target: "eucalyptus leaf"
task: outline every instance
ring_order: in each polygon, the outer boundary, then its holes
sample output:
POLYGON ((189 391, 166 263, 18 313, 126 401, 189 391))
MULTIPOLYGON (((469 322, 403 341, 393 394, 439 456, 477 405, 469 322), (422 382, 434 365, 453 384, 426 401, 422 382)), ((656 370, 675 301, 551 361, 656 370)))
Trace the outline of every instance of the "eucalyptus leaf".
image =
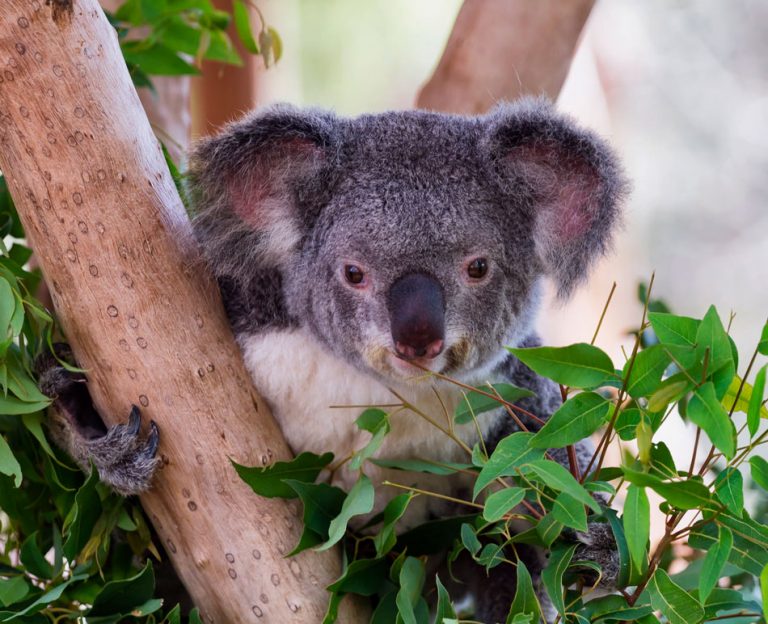
POLYGON ((313 482, 324 468, 333 460, 333 453, 318 455, 308 452, 303 452, 290 461, 279 461, 264 467, 249 467, 241 465, 233 461, 231 462, 240 477, 258 494, 265 497, 294 498, 298 494, 283 480, 290 479, 305 482, 313 482))
POLYGON ((630 484, 627 490, 624 507, 623 522, 624 531, 632 563, 637 573, 643 573, 647 565, 647 551, 650 532, 650 504, 644 487, 633 484, 630 484))
POLYGON ((560 615, 565 618, 565 606, 563 586, 563 577, 570 563, 577 546, 574 544, 566 547, 562 546, 556 548, 551 552, 547 566, 542 572, 541 577, 544 586, 550 599, 560 615))
POLYGON ((703 565, 698 584, 699 594, 699 598, 706 603, 707 598, 712 590, 717 584, 718 580, 731 552, 733 545, 733 534, 731 530, 724 526, 718 528, 718 537, 716 542, 710 547, 705 556, 703 565))
POLYGON ((583 342, 569 346, 560 347, 510 348, 508 350, 535 372, 568 387, 590 389, 599 386, 609 379, 615 377, 614 367, 609 356, 595 346, 583 342))
POLYGON ((327 541, 321 545, 317 547, 317 550, 327 550, 343 538, 348 523, 353 517, 369 513, 373 509, 374 499, 374 492, 372 483, 367 476, 361 475, 347 496, 343 504, 339 515, 330 522, 328 533, 329 537, 327 541))
POLYGON ((559 448, 574 444, 588 437, 604 424, 613 404, 595 392, 585 392, 576 395, 567 400, 546 422, 542 428, 531 438, 530 443, 531 448, 559 448))

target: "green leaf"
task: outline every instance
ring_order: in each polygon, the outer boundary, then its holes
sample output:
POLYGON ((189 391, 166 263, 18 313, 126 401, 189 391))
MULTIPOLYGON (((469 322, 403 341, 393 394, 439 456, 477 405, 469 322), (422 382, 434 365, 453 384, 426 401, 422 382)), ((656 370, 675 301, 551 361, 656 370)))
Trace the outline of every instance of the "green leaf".
POLYGON ((508 348, 514 355, 535 372, 568 387, 589 389, 599 386, 609 379, 616 376, 610 357, 597 347, 584 343, 579 343, 564 347, 508 348))
POLYGON ((232 5, 234 22, 238 36, 243 45, 248 52, 255 55, 260 54, 260 49, 253 35, 250 20, 250 16, 247 8, 245 4, 242 0, 234 0, 232 5))
POLYGON ((653 608, 658 610, 669 619, 670 624, 696 624, 704 618, 704 610, 698 601, 678 585, 674 583, 663 569, 658 568, 648 584, 648 588, 653 608))
POLYGON ((367 476, 362 474, 349 493, 343 504, 341 511, 338 516, 331 521, 328 532, 329 538, 326 542, 317 548, 317 550, 327 550, 339 541, 344 535, 348 523, 352 517, 365 514, 370 513, 373 508, 374 500, 374 491, 373 486, 367 476))
POLYGON ((441 462, 425 460, 407 459, 387 459, 377 458, 370 461, 378 466, 412 472, 420 472, 441 475, 446 475, 453 474, 461 470, 467 470, 473 467, 469 464, 450 462, 441 462))
POLYGON ((333 460, 333 453, 326 453, 320 456, 309 452, 303 452, 292 460, 283 462, 279 461, 265 467, 247 467, 232 461, 234 467, 240 477, 258 494, 266 497, 295 498, 297 494, 292 488, 282 481, 288 479, 305 482, 313 482, 322 470, 326 466, 333 460))
POLYGON ((717 398, 721 400, 728 388, 735 373, 735 366, 730 340, 723 326, 715 307, 711 306, 705 315, 697 331, 696 339, 697 347, 697 355, 700 361, 704 360, 705 352, 709 351, 707 371, 707 378, 712 380, 717 398))
POLYGON ((735 468, 727 468, 719 473, 714 483, 715 493, 718 499, 735 515, 741 515, 744 507, 743 484, 743 478, 740 471, 735 468))
POLYGON ((44 418, 43 412, 36 412, 34 413, 26 414, 22 416, 22 422, 27 429, 35 438, 41 447, 50 457, 55 459, 55 455, 47 440, 43 431, 42 425, 44 418))
POLYGON ((479 552, 482 546, 476 535, 475 529, 468 523, 461 524, 461 530, 460 534, 462 543, 468 552, 474 556, 479 552))
POLYGON ((630 407, 620 411, 615 423, 614 428, 621 440, 627 441, 635 439, 636 431, 638 425, 641 421, 642 417, 642 413, 638 408, 630 407))
POLYGON ((490 522, 495 522, 501 519, 504 515, 515 507, 522 501, 525 496, 525 489, 517 487, 509 487, 493 493, 486 499, 483 511, 483 517, 490 522))
POLYGON ((395 496, 386 506, 383 513, 383 523, 381 528, 374 538, 377 556, 381 557, 392 549, 396 543, 395 529, 398 520, 402 517, 414 495, 413 493, 405 493, 395 496))
POLYGON ((760 585, 763 607, 763 615, 766 620, 768 620, 768 564, 763 569, 760 575, 760 585))
POLYGON ((654 312, 649 312, 648 317, 655 334, 662 344, 685 346, 695 346, 697 332, 700 324, 699 320, 687 317, 670 314, 654 312))
POLYGON ((349 465, 352 470, 358 470, 365 461, 371 457, 380 447, 383 442, 385 437, 390 431, 390 425, 387 413, 379 409, 366 409, 356 421, 357 426, 362 430, 370 432, 372 436, 368 443, 361 449, 356 452, 350 461, 349 465))
POLYGON ((576 395, 565 402, 547 421, 544 425, 533 437, 530 441, 530 447, 543 449, 564 447, 578 442, 590 436, 605 420, 612 406, 611 402, 594 392, 585 392, 576 395))
POLYGON ((284 483, 294 490, 301 500, 303 505, 303 523, 304 527, 301 539, 288 556, 292 556, 304 550, 325 542, 328 538, 328 532, 331 521, 340 514, 347 493, 339 488, 323 483, 310 483, 289 479, 285 479, 284 483))
MULTIPOLYGON (((729 562, 741 569, 753 575, 758 576, 764 566, 768 564, 768 551, 764 548, 756 548, 752 542, 739 535, 738 530, 733 532, 733 546, 728 558, 729 562)), ((717 527, 712 522, 691 532, 688 539, 688 543, 691 547, 705 552, 714 547, 718 539, 717 527)))
POLYGON ((561 617, 565 618, 565 607, 563 587, 563 577, 570 563, 577 546, 578 545, 574 544, 567 547, 560 546, 554 549, 551 553, 547 567, 542 571, 541 578, 547 592, 551 600, 561 617))
POLYGON ((528 448, 533 434, 526 432, 516 432, 501 440, 492 454, 481 470, 474 485, 473 496, 473 501, 482 490, 499 477, 516 475, 519 466, 528 461, 540 459, 544 456, 544 450, 528 448))
POLYGON ((706 603, 707 598, 712 590, 716 585, 718 580, 731 552, 733 545, 733 534, 730 529, 724 526, 720 526, 717 540, 708 550, 705 557, 698 583, 699 593, 700 600, 706 603))
POLYGON ((86 481, 78 490, 75 496, 75 501, 65 520, 64 528, 67 536, 64 546, 63 551, 67 559, 72 560, 76 558, 88 541, 102 512, 102 505, 96 487, 99 482, 98 471, 94 468, 86 481))
MULTIPOLYGON (((4 612, 0 612, 0 621, 7 622, 17 620, 21 622, 25 622, 23 617, 37 612, 47 605, 58 600, 69 585, 79 582, 85 579, 88 575, 80 574, 75 574, 67 580, 47 591, 40 596, 33 602, 20 611, 11 613, 4 612)), ((36 623, 40 620, 31 620, 36 623)))
POLYGON ((648 564, 646 555, 650 533, 650 507, 645 488, 631 483, 627 490, 623 518, 623 525, 630 556, 636 572, 643 573, 648 564))
POLYGON ((144 72, 151 75, 192 75, 200 73, 195 67, 183 59, 172 49, 162 44, 156 43, 148 45, 145 41, 124 41, 121 46, 125 60, 137 66, 144 72))
POLYGON ((648 411, 655 413, 664 411, 670 403, 675 402, 683 398, 693 385, 683 373, 679 373, 664 380, 651 395, 648 400, 648 411))
MULTIPOLYGON (((721 402, 726 412, 743 412, 749 415, 749 407, 752 400, 752 392, 754 389, 751 385, 741 379, 738 375, 734 375, 731 384, 725 392, 725 396, 721 402)), ((768 408, 757 405, 757 418, 768 418, 768 408)), ((755 377, 755 384, 759 380, 755 377)), ((762 396, 760 401, 762 404, 762 396)))
POLYGON ((507 622, 511 622, 510 618, 517 614, 532 614, 532 621, 539 623, 541 609, 538 599, 534 590, 532 580, 529 572, 522 560, 518 560, 516 567, 516 589, 514 598, 511 605, 507 622))
POLYGON ((425 576, 424 563, 419 559, 410 556, 405 559, 399 575, 400 587, 396 599, 399 614, 405 624, 418 624, 416 609, 417 605, 421 598, 421 591, 424 584, 425 576))
POLYGON ((588 531, 587 516, 584 505, 565 492, 561 492, 556 497, 553 505, 552 512, 553 517, 565 526, 584 532, 588 531))
POLYGON ((681 510, 696 509, 714 509, 718 506, 713 502, 709 491, 701 481, 692 479, 681 481, 667 482, 656 476, 651 474, 637 471, 623 465, 622 469, 627 482, 640 486, 649 487, 658 493, 673 506, 681 510))
POLYGON ((768 461, 757 455, 753 455, 749 460, 751 470, 751 474, 753 481, 766 491, 768 491, 768 461))
POLYGON ((634 364, 632 359, 628 360, 623 369, 623 375, 627 380, 626 388, 629 395, 635 398, 646 397, 653 393, 659 386, 663 374, 670 363, 670 356, 663 345, 654 345, 637 353, 634 358, 634 364))
POLYGON ((23 576, 17 576, 6 579, 0 578, 0 605, 6 607, 22 600, 28 595, 30 588, 23 576))
POLYGON ((493 395, 497 393, 501 399, 494 398, 475 392, 464 393, 463 398, 459 403, 454 412, 454 421, 458 424, 464 424, 472 422, 473 416, 496 409, 502 408, 503 404, 499 400, 514 403, 523 398, 533 396, 533 392, 527 389, 518 387, 508 383, 499 383, 485 386, 478 386, 476 389, 484 393, 493 395))
POLYGON ((524 468, 535 473, 537 477, 549 487, 558 492, 565 492, 583 504, 589 507, 596 513, 600 513, 600 508, 598 504, 568 470, 556 462, 549 460, 536 460, 525 463, 524 468))
POLYGON ((349 593, 365 596, 371 596, 384 591, 392 584, 388 581, 389 562, 383 558, 375 559, 359 559, 351 562, 344 571, 340 578, 328 587, 329 591, 342 594, 349 593))
POLYGON ((768 321, 763 327, 760 340, 757 349, 760 354, 768 356, 768 321))
POLYGON ((16 299, 12 288, 8 281, 0 276, 0 338, 4 339, 13 333, 10 330, 10 323, 16 309, 16 299))
POLYGON ((763 397, 765 392, 766 378, 766 372, 768 369, 768 365, 763 365, 756 375, 754 385, 751 390, 751 394, 747 409, 747 421, 750 437, 754 437, 758 430, 760 422, 760 418, 768 418, 768 409, 762 406, 763 397))
POLYGON ((563 524, 556 519, 553 513, 548 513, 536 524, 535 531, 545 546, 550 547, 555 540, 559 537, 563 529, 563 524))
POLYGON ((281 38, 278 32, 272 27, 268 27, 267 30, 271 38, 271 45, 273 60, 274 63, 278 63, 281 58, 283 53, 283 43, 281 38))
POLYGON ((589 601, 579 612, 588 617, 588 622, 594 622, 597 624, 604 624, 607 622, 637 622, 641 621, 640 619, 652 613, 652 606, 648 603, 643 603, 643 598, 647 598, 647 594, 642 596, 633 606, 628 605, 624 596, 612 595, 603 596, 589 601))
POLYGON ((0 473, 14 477, 14 485, 17 489, 21 485, 22 479, 22 471, 20 465, 4 437, 0 434, 0 473))
POLYGON ((397 621, 398 611, 396 600, 397 591, 393 590, 385 595, 380 601, 371 617, 370 624, 391 624, 397 621))
POLYGON ((37 542, 38 530, 32 534, 24 541, 20 550, 20 557, 23 565, 27 571, 42 579, 53 579, 56 572, 53 567, 46 559, 37 542))
POLYGON ((135 608, 144 604, 152 598, 155 581, 151 561, 147 561, 146 565, 140 572, 129 578, 120 580, 114 580, 106 583, 93 601, 93 605, 88 614, 89 619, 97 616, 115 614, 127 615, 135 608))
POLYGON ((243 62, 239 55, 234 48, 232 42, 226 32, 213 30, 207 31, 210 38, 206 49, 203 56, 206 59, 229 64, 236 66, 242 66, 243 62))
POLYGON ((716 391, 713 382, 708 382, 694 391, 688 405, 688 418, 705 432, 717 449, 723 452, 726 458, 732 459, 736 450, 736 432, 735 427, 716 395, 716 391))
POLYGON ((23 401, 11 396, 0 396, 0 414, 9 415, 19 415, 37 412, 42 410, 49 406, 51 402, 50 400, 35 402, 29 402, 23 401))
POLYGON ((457 616, 449 595, 446 589, 441 582, 438 575, 435 575, 435 583, 437 591, 437 603, 435 611, 436 615, 435 620, 435 624, 441 624, 445 618, 456 618, 457 616))

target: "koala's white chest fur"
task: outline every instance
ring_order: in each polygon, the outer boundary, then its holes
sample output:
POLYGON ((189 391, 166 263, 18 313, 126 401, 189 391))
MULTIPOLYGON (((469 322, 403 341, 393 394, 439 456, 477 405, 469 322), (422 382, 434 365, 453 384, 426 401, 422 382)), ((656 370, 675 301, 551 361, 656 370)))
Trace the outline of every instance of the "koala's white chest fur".
MULTIPOLYGON (((334 452, 336 463, 362 448, 370 440, 371 434, 358 429, 354 422, 366 406, 396 404, 400 401, 385 385, 327 352, 304 329, 274 331, 240 338, 246 364, 260 393, 267 399, 290 445, 295 452, 310 451, 315 453, 334 452)), ((413 411, 389 407, 391 429, 375 456, 390 459, 424 459, 468 462, 467 452, 445 433, 413 411)), ((446 429, 461 396, 460 389, 443 385, 436 389, 428 382, 397 388, 397 392, 418 409, 446 429)), ((365 472, 377 484, 384 480, 438 492, 456 491, 468 486, 460 476, 449 478, 385 469, 366 463, 365 472)), ((433 497, 421 496, 412 502, 403 523, 407 526, 424 520, 430 510, 438 511, 444 505, 433 497)), ((347 490, 356 481, 358 473, 345 466, 334 473, 333 482, 347 490)), ((471 447, 478 437, 474 423, 456 428, 455 432, 471 447)), ((387 500, 397 493, 393 489, 378 487, 374 512, 380 512, 387 500)), ((480 429, 486 434, 493 418, 485 413, 479 417, 480 429)))

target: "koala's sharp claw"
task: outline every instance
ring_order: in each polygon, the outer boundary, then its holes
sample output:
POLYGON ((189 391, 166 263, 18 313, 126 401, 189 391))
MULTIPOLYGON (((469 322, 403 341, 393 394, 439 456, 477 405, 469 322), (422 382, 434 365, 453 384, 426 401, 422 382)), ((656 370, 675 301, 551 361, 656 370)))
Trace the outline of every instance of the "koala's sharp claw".
POLYGON ((147 443, 146 451, 149 456, 154 457, 157 451, 159 440, 159 429, 155 421, 150 421, 150 432, 148 436, 147 443))
POLYGON ((127 434, 134 436, 138 434, 140 429, 141 421, 141 412, 137 406, 133 405, 129 416, 129 420, 127 426, 127 434))

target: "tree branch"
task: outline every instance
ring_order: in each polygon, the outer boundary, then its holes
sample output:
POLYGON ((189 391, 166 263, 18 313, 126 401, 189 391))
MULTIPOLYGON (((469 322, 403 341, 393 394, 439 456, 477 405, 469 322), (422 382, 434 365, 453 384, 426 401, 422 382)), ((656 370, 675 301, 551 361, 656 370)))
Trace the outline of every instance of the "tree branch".
POLYGON ((449 112, 472 114, 484 113, 500 100, 512 100, 526 94, 541 95, 556 99, 565 80, 582 30, 595 0, 535 0, 465 0, 437 68, 418 96, 416 107, 449 112))

